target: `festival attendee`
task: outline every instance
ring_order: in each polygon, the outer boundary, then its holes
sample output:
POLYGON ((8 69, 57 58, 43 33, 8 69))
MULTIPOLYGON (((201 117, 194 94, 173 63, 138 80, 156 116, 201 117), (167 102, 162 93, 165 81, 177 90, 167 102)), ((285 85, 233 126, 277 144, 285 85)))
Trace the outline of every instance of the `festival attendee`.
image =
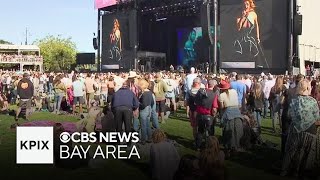
POLYGON ((282 107, 283 107, 282 118, 281 116, 282 127, 281 146, 281 153, 282 157, 284 156, 285 148, 286 143, 288 134, 289 127, 292 121, 290 117, 288 114, 289 107, 292 100, 292 99, 296 98, 297 94, 297 86, 301 80, 302 81, 304 78, 305 77, 301 74, 300 74, 295 77, 295 82, 292 83, 296 85, 291 87, 287 90, 285 91, 283 95, 284 97, 284 101, 282 107))
POLYGON ((139 98, 139 114, 141 129, 141 137, 140 141, 141 141, 143 145, 146 142, 151 142, 152 135, 151 130, 150 120, 151 116, 152 107, 154 104, 152 93, 148 88, 149 87, 149 83, 145 80, 141 80, 139 83, 139 86, 142 92, 142 93, 139 98))
POLYGON ((102 102, 103 100, 103 102, 105 106, 107 102, 108 92, 108 83, 107 78, 102 78, 101 85, 101 93, 100 91, 102 102))
POLYGON ((297 96, 293 98, 289 106, 289 116, 292 121, 289 128, 289 133, 287 139, 285 151, 285 156, 283 162, 281 175, 284 176, 288 174, 292 169, 300 178, 309 174, 307 170, 314 171, 318 171, 315 169, 318 164, 318 156, 320 152, 320 148, 317 144, 318 139, 319 135, 317 130, 319 125, 319 108, 318 104, 316 100, 310 96, 311 92, 311 86, 309 80, 301 80, 297 85, 297 96))
MULTIPOLYGON (((199 75, 197 73, 196 75, 195 69, 193 66, 190 70, 190 74, 187 75, 185 79, 184 86, 184 92, 186 93, 191 90, 193 84, 193 80, 199 75)), ((189 107, 186 102, 187 111, 186 114, 187 112, 187 117, 189 117, 189 107)))
POLYGON ((281 121, 282 111, 282 107, 284 100, 284 93, 286 90, 286 88, 283 83, 283 76, 279 76, 276 78, 276 82, 274 86, 274 87, 271 88, 270 95, 269 99, 270 99, 272 107, 272 115, 271 113, 272 121, 272 127, 274 132, 276 132, 276 121, 278 120, 281 129, 282 125, 281 121))
POLYGON ((115 84, 114 77, 112 76, 110 76, 108 80, 108 100, 107 102, 111 103, 112 101, 113 96, 115 92, 115 84))
POLYGON ((33 84, 30 80, 29 78, 29 74, 24 72, 23 77, 19 82, 17 86, 17 95, 20 97, 19 106, 16 112, 16 116, 15 119, 17 123, 19 116, 22 109, 23 107, 25 110, 25 117, 27 121, 29 118, 30 113, 32 104, 32 98, 34 93, 34 89, 33 84))
POLYGON ((195 98, 196 110, 196 119, 198 127, 197 134, 196 143, 197 149, 200 149, 203 140, 203 136, 206 136, 206 134, 210 135, 214 135, 215 117, 217 113, 218 105, 218 101, 219 93, 217 89, 214 88, 217 84, 216 80, 210 80, 208 84, 208 88, 206 89, 201 88, 198 91, 195 98))
POLYGON ((74 98, 73 99, 72 112, 75 116, 76 106, 79 102, 79 113, 82 114, 83 112, 83 104, 85 103, 84 98, 84 94, 85 86, 75 74, 72 78, 73 82, 72 85, 71 89, 72 88, 74 98))
POLYGON ((262 77, 264 78, 262 82, 264 97, 265 95, 264 100, 264 106, 263 117, 265 118, 267 117, 268 109, 270 109, 270 117, 272 113, 272 111, 271 113, 272 109, 268 107, 270 107, 270 100, 269 102, 270 94, 271 90, 274 85, 273 76, 264 76, 262 77))
POLYGON ((116 124, 114 118, 114 116, 110 107, 107 103, 103 109, 103 115, 101 119, 101 124, 102 128, 101 132, 103 133, 110 132, 115 132, 116 130, 116 124))
MULTIPOLYGON (((125 80, 126 78, 129 85, 129 89, 134 93, 134 95, 138 98, 141 93, 142 93, 140 88, 138 86, 137 78, 138 76, 136 72, 134 71, 130 71, 128 75, 124 75, 128 77, 125 77, 125 80)), ((139 108, 138 108, 134 111, 133 112, 133 129, 136 131, 138 131, 139 127, 139 108)), ((151 133, 150 136, 151 138, 151 133)))
POLYGON ((114 116, 116 122, 117 128, 116 127, 117 132, 123 132, 122 126, 124 123, 125 132, 128 133, 131 131, 131 124, 133 116, 132 112, 138 108, 139 106, 139 102, 137 98, 134 94, 129 88, 129 84, 125 81, 120 89, 114 93, 111 105, 114 116))
POLYGON ((6 96, 4 94, 0 93, 0 114, 7 114, 9 109, 9 105, 8 100, 6 96))
POLYGON ((171 75, 163 80, 166 82, 168 89, 168 91, 166 93, 166 103, 170 108, 170 110, 172 106, 172 108, 175 116, 177 108, 176 105, 176 98, 178 86, 178 84, 176 83, 174 74, 171 74, 171 75))
POLYGON ((92 101, 94 100, 94 96, 95 88, 94 86, 95 82, 93 78, 92 79, 92 74, 90 73, 88 73, 84 83, 85 85, 86 95, 85 95, 86 97, 87 109, 90 109, 92 101))
POLYGON ((201 80, 200 78, 196 78, 193 80, 193 84, 191 90, 187 91, 186 96, 185 102, 186 102, 190 109, 189 113, 189 117, 191 125, 193 132, 193 136, 196 143, 197 137, 197 126, 198 128, 196 117, 196 96, 198 92, 201 87, 201 80))
POLYGON ((163 131, 158 129, 154 131, 152 135, 153 143, 151 144, 150 153, 150 162, 152 174, 152 179, 159 180, 172 180, 176 171, 177 171, 179 165, 180 157, 174 145, 170 142, 168 142, 166 136, 163 131))
POLYGON ((243 108, 245 104, 246 93, 247 89, 246 85, 242 82, 243 80, 243 76, 241 75, 236 75, 236 81, 233 81, 229 84, 231 85, 231 89, 233 89, 237 91, 238 99, 238 104, 239 108, 240 108, 244 109, 243 108))
POLYGON ((200 152, 199 161, 199 167, 202 175, 204 179, 211 179, 224 180, 225 178, 225 156, 224 152, 220 150, 219 141, 215 136, 209 136, 205 148, 200 152))
POLYGON ((96 75, 94 81, 95 92, 94 93, 94 99, 95 103, 97 103, 100 107, 101 103, 100 101, 101 97, 101 83, 100 79, 98 75, 96 75))
POLYGON ((55 95, 54 98, 55 106, 54 104, 54 109, 53 113, 58 114, 59 114, 61 107, 61 103, 63 98, 66 94, 66 88, 64 83, 62 82, 61 81, 62 78, 61 75, 58 75, 55 79, 53 83, 55 95))
POLYGON ((253 109, 254 117, 257 123, 257 126, 260 131, 261 127, 261 122, 262 116, 261 118, 262 112, 262 110, 264 106, 264 98, 265 96, 262 89, 262 85, 260 83, 256 83, 253 90, 253 109))
POLYGON ((159 73, 157 73, 156 76, 156 78, 154 82, 153 92, 155 95, 157 107, 157 111, 159 115, 160 113, 160 121, 161 123, 165 123, 165 99, 166 101, 165 95, 168 90, 166 83, 162 80, 162 75, 159 73))
POLYGON ((219 86, 220 90, 220 94, 219 99, 220 106, 219 106, 222 110, 221 122, 223 127, 223 133, 224 145, 229 154, 232 151, 238 151, 242 150, 242 148, 240 142, 241 137, 242 139, 243 133, 243 128, 242 119, 243 117, 240 111, 237 91, 233 89, 231 89, 230 83, 222 79, 219 86))

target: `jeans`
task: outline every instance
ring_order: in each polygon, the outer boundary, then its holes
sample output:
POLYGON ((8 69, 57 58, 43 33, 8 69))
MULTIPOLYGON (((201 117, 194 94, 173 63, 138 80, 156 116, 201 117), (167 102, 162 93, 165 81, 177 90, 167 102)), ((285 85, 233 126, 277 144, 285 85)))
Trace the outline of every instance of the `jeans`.
POLYGON ((50 83, 48 85, 48 90, 49 94, 52 94, 53 92, 53 85, 54 84, 50 83))
POLYGON ((130 133, 131 129, 131 123, 133 116, 132 109, 128 107, 124 106, 119 106, 121 107, 117 107, 113 110, 114 114, 114 118, 116 123, 116 131, 119 132, 123 132, 122 125, 124 124, 125 131, 128 135, 130 133))
POLYGON ((261 118, 262 120, 261 115, 261 111, 259 111, 255 110, 254 113, 254 117, 257 123, 257 127, 260 128, 261 126, 261 118))
POLYGON ((276 129, 276 121, 278 120, 280 127, 281 129, 282 125, 281 119, 282 113, 282 109, 278 109, 280 110, 274 111, 271 112, 272 121, 272 125, 274 132, 276 129))
POLYGON ((108 94, 106 93, 101 93, 101 95, 100 95, 102 100, 105 102, 107 102, 107 100, 108 94))
POLYGON ((153 94, 154 105, 150 108, 152 108, 151 115, 152 124, 155 129, 159 129, 159 124, 158 113, 156 109, 156 104, 155 97, 153 94))
POLYGON ((152 134, 151 129, 150 123, 151 113, 151 106, 147 106, 142 110, 140 110, 140 116, 141 132, 141 141, 144 142, 147 140, 151 139, 152 134))
POLYGON ((54 112, 59 112, 61 107, 61 103, 64 96, 64 94, 55 94, 54 101, 55 105, 54 103, 54 112))
POLYGON ((269 107, 270 103, 269 105, 269 100, 268 99, 264 99, 264 109, 263 116, 264 118, 268 116, 267 115, 269 107))
POLYGON ((205 115, 197 114, 196 119, 196 120, 198 124, 198 131, 196 139, 196 146, 197 148, 201 148, 203 138, 206 137, 215 135, 214 134, 214 125, 213 120, 214 122, 214 117, 213 117, 209 115, 205 115))

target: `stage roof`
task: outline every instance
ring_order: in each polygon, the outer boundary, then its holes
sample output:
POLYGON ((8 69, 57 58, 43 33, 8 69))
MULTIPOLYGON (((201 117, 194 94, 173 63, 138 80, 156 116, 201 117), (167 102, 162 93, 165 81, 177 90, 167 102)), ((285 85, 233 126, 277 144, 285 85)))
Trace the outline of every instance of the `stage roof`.
MULTIPOLYGON (((140 10, 142 14, 156 14, 171 15, 175 15, 179 14, 183 15, 188 14, 194 14, 198 12, 200 8, 200 6, 203 2, 203 0, 140 0, 138 4, 139 10, 140 10)), ((134 9, 135 4, 134 0, 125 0, 121 1, 117 0, 117 4, 115 5, 110 6, 102 8, 99 10, 111 12, 122 11, 124 11, 134 9)))

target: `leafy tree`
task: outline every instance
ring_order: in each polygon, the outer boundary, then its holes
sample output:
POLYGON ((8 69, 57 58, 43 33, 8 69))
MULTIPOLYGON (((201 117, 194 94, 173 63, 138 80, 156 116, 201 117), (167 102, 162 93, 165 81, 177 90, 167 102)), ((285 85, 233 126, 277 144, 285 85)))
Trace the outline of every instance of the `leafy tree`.
POLYGON ((0 44, 13 44, 13 43, 0 39, 0 44))
POLYGON ((44 61, 44 69, 47 71, 61 71, 68 70, 70 69, 72 65, 76 63, 76 46, 74 42, 72 42, 71 38, 61 38, 59 35, 58 37, 52 36, 48 36, 44 38, 36 41, 35 40, 34 44, 38 45, 40 49, 40 52, 43 57, 44 61))

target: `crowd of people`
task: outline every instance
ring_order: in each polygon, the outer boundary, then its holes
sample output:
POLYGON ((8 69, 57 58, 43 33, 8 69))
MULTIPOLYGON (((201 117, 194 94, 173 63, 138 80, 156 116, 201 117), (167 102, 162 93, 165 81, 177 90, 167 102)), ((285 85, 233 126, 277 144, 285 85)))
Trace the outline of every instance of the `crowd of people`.
POLYGON ((9 54, 0 54, 0 62, 41 62, 43 61, 43 57, 42 56, 32 55, 25 55, 9 54))
POLYGON ((225 168, 224 159, 250 149, 256 145, 261 145, 265 142, 261 137, 262 120, 268 117, 272 118, 272 130, 275 135, 281 135, 281 158, 282 162, 281 175, 285 176, 292 173, 300 177, 308 175, 318 176, 320 151, 318 127, 320 124, 319 119, 320 85, 318 79, 301 75, 291 76, 264 74, 264 73, 254 76, 234 73, 228 74, 201 74, 196 72, 195 68, 191 68, 189 74, 172 71, 153 73, 137 73, 133 71, 126 73, 48 73, 30 72, 21 74, 5 71, 1 73, 0 98, 0 112, 9 113, 9 105, 18 103, 19 107, 15 114, 17 125, 21 112, 25 112, 25 119, 29 118, 32 107, 40 111, 49 111, 56 114, 68 114, 76 116, 83 116, 85 106, 90 115, 90 110, 102 107, 101 113, 96 113, 92 118, 92 128, 86 128, 87 124, 82 126, 80 130, 95 131, 98 123, 102 124, 99 130, 104 131, 130 132, 135 131, 140 133, 140 144, 153 143, 150 153, 152 172, 155 179, 174 179, 195 178, 210 179, 214 178, 225 179, 225 168), (198 151, 200 155, 179 157, 174 146, 168 142, 166 136, 160 129, 159 123, 165 123, 169 120, 168 116, 177 116, 177 109, 183 105, 186 109, 186 117, 190 119, 194 140, 194 149, 198 151), (223 130, 222 139, 216 138, 215 127, 220 126, 223 130), (220 151, 220 143, 224 146, 224 151, 220 151), (171 166, 164 167, 167 163, 171 166))

